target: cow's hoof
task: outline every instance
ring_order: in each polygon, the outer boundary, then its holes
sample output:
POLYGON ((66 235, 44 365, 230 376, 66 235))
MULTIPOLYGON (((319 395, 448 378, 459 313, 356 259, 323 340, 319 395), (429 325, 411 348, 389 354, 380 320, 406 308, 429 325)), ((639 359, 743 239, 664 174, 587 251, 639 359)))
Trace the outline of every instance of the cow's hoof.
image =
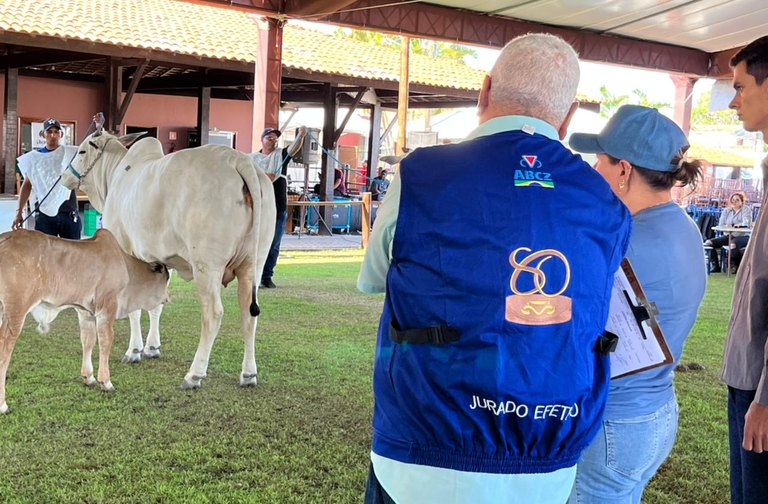
POLYGON ((4 401, 2 405, 0 405, 0 414, 7 414, 9 411, 9 409, 6 403, 4 401))
POLYGON ((142 351, 139 349, 133 349, 128 352, 124 355, 121 362, 127 364, 138 363, 141 361, 142 351))
POLYGON ((240 387, 253 387, 257 385, 257 373, 251 374, 241 374, 240 379, 240 384, 239 382, 240 387))
POLYGON ((92 387, 96 385, 98 382, 92 375, 88 377, 83 377, 82 376, 84 385, 88 387, 92 387))
POLYGON ((185 376, 181 384, 181 388, 184 390, 188 390, 199 389, 201 385, 202 377, 193 375, 191 376, 185 376))
POLYGON ((145 347, 145 348, 142 353, 142 357, 150 359, 155 359, 160 357, 160 348, 159 346, 155 347, 151 346, 149 347, 145 347))
POLYGON ((99 382, 100 387, 102 391, 107 393, 111 393, 115 391, 115 389, 110 380, 106 382, 99 382))

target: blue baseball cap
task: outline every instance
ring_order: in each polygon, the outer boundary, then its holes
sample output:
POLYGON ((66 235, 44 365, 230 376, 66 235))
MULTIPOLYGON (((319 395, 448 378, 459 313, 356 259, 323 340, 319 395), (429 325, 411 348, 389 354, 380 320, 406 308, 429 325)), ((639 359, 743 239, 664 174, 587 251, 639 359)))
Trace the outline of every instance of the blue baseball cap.
POLYGON ((656 171, 671 172, 678 170, 678 164, 672 160, 686 150, 690 145, 683 131, 670 119, 661 114, 654 108, 635 105, 622 105, 599 134, 573 133, 568 141, 573 150, 584 153, 605 154, 628 161, 635 166, 656 171))
POLYGON ((273 133, 278 137, 282 136, 280 130, 273 128, 265 128, 262 133, 260 137, 261 138, 263 138, 268 135, 272 133, 273 133))

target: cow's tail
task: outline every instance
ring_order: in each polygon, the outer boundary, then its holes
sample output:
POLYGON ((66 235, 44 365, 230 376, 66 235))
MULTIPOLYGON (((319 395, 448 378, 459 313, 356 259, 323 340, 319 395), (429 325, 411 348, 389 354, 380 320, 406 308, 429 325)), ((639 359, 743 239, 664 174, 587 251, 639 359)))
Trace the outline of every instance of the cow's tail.
POLYGON ((260 310, 257 299, 257 289, 271 244, 276 220, 276 210, 274 200, 274 194, 271 182, 264 172, 248 159, 248 162, 237 162, 237 170, 244 181, 251 196, 253 216, 252 223, 253 243, 252 247, 253 269, 252 299, 249 308, 251 316, 256 317, 260 314, 260 310))

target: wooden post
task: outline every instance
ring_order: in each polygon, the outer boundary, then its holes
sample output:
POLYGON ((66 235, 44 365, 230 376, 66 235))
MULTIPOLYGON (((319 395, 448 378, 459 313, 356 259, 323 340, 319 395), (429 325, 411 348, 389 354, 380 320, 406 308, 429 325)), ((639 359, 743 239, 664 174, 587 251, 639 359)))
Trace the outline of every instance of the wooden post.
MULTIPOLYGON (((337 96, 331 83, 326 83, 323 88, 324 102, 324 122, 322 136, 322 146, 324 151, 321 160, 321 201, 334 201, 333 187, 334 185, 334 162, 329 158, 327 153, 333 153, 335 149, 334 137, 337 111, 338 109, 337 96)), ((333 208, 330 206, 323 206, 317 209, 325 222, 330 224, 326 227, 320 226, 317 233, 332 235, 331 228, 333 216, 333 208)))
POLYGON ((197 112, 197 124, 200 146, 207 145, 209 142, 210 118, 211 87, 198 87, 197 112))
POLYGON ((368 153, 368 173, 365 174, 366 178, 366 187, 372 178, 374 178, 378 172, 379 158, 381 143, 381 105, 379 99, 371 108, 371 118, 369 130, 368 153))
POLYGON ((363 249, 367 248, 371 227, 371 192, 364 192, 362 195, 361 222, 362 234, 361 245, 363 249))
POLYGON ((404 149, 406 146, 406 130, 409 95, 408 86, 409 88, 409 59, 410 37, 401 35, 400 79, 398 97, 398 131, 396 155, 401 155, 405 153, 404 149))
POLYGON ((117 122, 119 109, 122 93, 122 81, 123 67, 114 59, 108 56, 107 60, 106 93, 106 123, 103 127, 109 132, 119 135, 121 131, 121 125, 117 122))
POLYGON ((3 168, 4 172, 2 177, 3 191, 6 194, 15 194, 15 172, 16 160, 18 153, 18 149, 17 144, 19 136, 18 117, 18 68, 5 68, 4 97, 3 151, 3 168))
POLYGON ((684 132, 688 136, 690 129, 692 103, 692 97, 693 87, 697 80, 696 77, 685 75, 669 75, 675 86, 675 101, 674 106, 673 119, 684 132))

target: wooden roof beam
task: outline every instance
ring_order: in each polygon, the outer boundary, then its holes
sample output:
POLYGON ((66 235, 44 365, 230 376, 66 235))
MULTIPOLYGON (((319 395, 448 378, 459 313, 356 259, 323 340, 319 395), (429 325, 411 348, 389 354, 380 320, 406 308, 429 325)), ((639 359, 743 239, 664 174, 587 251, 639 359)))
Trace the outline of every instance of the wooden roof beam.
POLYGON ((94 55, 98 57, 111 57, 119 62, 125 59, 133 60, 138 59, 147 59, 154 62, 162 62, 171 66, 188 66, 198 68, 202 66, 223 70, 242 71, 252 70, 253 62, 226 61, 215 58, 203 58, 196 56, 148 49, 130 48, 107 44, 65 39, 57 37, 38 35, 34 37, 24 34, 14 33, 6 31, 3 35, 3 42, 7 44, 42 48, 59 47, 68 52, 85 53, 91 56, 87 59, 94 59, 94 55))
POLYGON ((15 53, 0 57, 0 68, 20 68, 51 65, 96 59, 98 58, 92 54, 64 51, 48 50, 36 50, 32 51, 15 53))
MULTIPOLYGON (((707 75, 709 67, 709 54, 699 50, 666 44, 597 33, 573 28, 559 27, 505 17, 418 2, 397 3, 385 0, 359 0, 336 12, 315 20, 363 29, 490 47, 501 48, 509 41, 517 36, 532 32, 550 33, 561 37, 572 45, 583 60, 606 63, 627 65, 656 70, 703 76, 707 75)), ((266 0, 225 0, 228 5, 259 11, 268 16, 297 16, 299 0, 286 0, 284 10, 279 10, 279 2, 266 0)))
POLYGON ((121 125, 131 101, 141 79, 144 71, 150 60, 143 60, 138 66, 131 79, 130 84, 125 96, 124 96, 117 115, 116 123, 121 125))

